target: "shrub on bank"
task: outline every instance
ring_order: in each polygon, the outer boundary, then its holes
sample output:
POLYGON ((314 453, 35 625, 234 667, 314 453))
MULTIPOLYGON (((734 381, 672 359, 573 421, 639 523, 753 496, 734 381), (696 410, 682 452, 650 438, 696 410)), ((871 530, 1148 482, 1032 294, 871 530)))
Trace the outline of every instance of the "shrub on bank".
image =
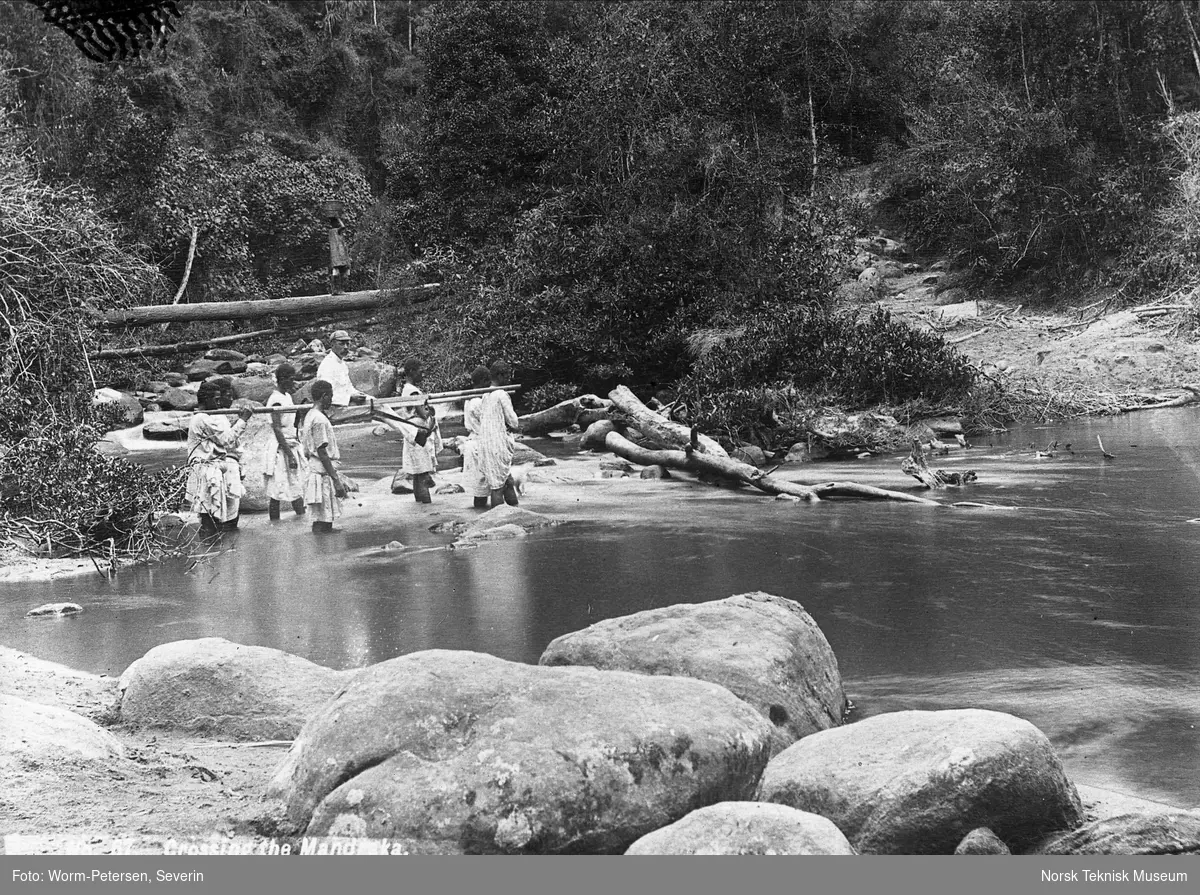
POLYGON ((701 429, 759 443, 799 439, 825 402, 854 408, 914 401, 953 402, 965 395, 977 376, 974 366, 935 334, 920 332, 892 319, 888 312, 878 308, 868 318, 810 308, 797 307, 761 315, 723 337, 692 341, 699 355, 691 373, 681 381, 679 392, 701 429))
POLYGON ((152 473, 124 459, 102 455, 95 448, 105 429, 101 424, 55 423, 42 426, 6 448, 0 458, 0 536, 24 548, 54 555, 75 555, 100 552, 113 558, 147 558, 158 546, 153 513, 179 504, 182 497, 183 475, 181 468, 152 473))

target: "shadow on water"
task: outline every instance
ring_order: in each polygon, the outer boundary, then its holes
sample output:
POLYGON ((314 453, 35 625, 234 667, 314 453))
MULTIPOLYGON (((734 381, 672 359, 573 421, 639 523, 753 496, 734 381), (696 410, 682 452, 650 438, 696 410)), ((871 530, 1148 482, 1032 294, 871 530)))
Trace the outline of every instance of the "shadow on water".
MULTIPOLYGON (((829 501, 810 507, 676 480, 597 482, 583 512, 549 485, 534 485, 524 505, 570 521, 523 539, 447 551, 448 536, 427 531, 432 518, 411 508, 394 519, 356 524, 351 506, 342 533, 315 539, 304 520, 249 518, 218 554, 199 562, 125 570, 112 582, 97 578, 0 586, 1 642, 49 660, 113 676, 158 643, 207 636, 274 647, 338 668, 360 667, 424 648, 473 649, 516 661, 535 662, 551 638, 597 621, 655 607, 761 589, 797 600, 813 615, 834 648, 857 717, 910 708, 988 707, 1025 717, 1051 736, 1075 780, 1187 806, 1200 804, 1200 689, 1200 595, 1200 448, 1192 445, 1200 414, 1184 409, 1017 431, 937 464, 978 470, 981 482, 951 498, 1021 506, 1017 512, 829 501), (24 619, 26 609, 60 599, 84 604, 82 616, 61 619, 24 619), (1039 461, 1024 445, 1056 440, 1075 451, 1039 461), (393 539, 409 546, 401 552, 378 549, 393 539), (1096 434, 1117 460, 1101 459, 1096 434)), ((781 470, 806 481, 849 479, 897 487, 896 459, 781 470)), ((390 470, 390 461, 364 450, 352 471, 368 480, 390 470)), ((440 519, 465 514, 469 497, 439 497, 440 519)))

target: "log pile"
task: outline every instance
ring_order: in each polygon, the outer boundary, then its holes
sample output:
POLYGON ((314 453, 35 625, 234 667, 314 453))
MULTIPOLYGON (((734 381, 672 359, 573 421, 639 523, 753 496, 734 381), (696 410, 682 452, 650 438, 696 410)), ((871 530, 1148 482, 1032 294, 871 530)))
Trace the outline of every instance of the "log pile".
POLYGON ((936 506, 938 502, 906 492, 889 490, 851 482, 832 482, 816 485, 806 485, 779 478, 752 465, 731 458, 713 439, 666 419, 646 406, 625 386, 619 386, 608 395, 614 407, 622 413, 638 431, 643 444, 638 444, 622 433, 615 420, 601 420, 588 426, 582 445, 598 450, 607 450, 633 463, 646 466, 655 466, 708 475, 751 486, 767 494, 809 501, 819 501, 825 498, 848 498, 890 500, 936 506), (664 447, 645 446, 663 443, 664 447))

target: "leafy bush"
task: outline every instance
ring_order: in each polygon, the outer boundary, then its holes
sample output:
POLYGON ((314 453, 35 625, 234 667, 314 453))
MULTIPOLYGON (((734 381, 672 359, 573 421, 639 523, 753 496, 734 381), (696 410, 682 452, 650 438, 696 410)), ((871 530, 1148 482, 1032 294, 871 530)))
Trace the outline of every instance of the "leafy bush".
POLYGON ((40 427, 8 447, 0 458, 0 532, 27 547, 49 548, 51 553, 83 554, 100 550, 107 554, 143 558, 154 548, 156 540, 152 514, 166 507, 177 505, 182 498, 183 470, 149 473, 138 465, 99 453, 95 447, 104 430, 97 425, 60 422, 40 427))
POLYGON ((721 338, 711 334, 707 340, 693 340, 703 350, 691 373, 681 381, 679 392, 700 425, 741 438, 752 438, 790 418, 783 429, 801 429, 808 413, 823 400, 860 408, 880 403, 897 404, 917 399, 956 400, 973 384, 976 369, 935 334, 920 332, 892 319, 888 312, 877 308, 867 319, 820 309, 794 308, 757 316, 721 338))

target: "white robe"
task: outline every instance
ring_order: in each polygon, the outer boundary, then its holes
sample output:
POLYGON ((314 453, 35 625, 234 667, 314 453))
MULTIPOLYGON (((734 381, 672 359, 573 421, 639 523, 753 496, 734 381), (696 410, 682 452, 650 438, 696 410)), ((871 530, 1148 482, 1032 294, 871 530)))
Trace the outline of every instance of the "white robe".
POLYGON ((491 490, 503 488, 510 472, 514 451, 515 443, 510 431, 516 429, 519 423, 509 394, 501 389, 496 389, 483 397, 479 415, 478 444, 478 461, 479 471, 491 490))

